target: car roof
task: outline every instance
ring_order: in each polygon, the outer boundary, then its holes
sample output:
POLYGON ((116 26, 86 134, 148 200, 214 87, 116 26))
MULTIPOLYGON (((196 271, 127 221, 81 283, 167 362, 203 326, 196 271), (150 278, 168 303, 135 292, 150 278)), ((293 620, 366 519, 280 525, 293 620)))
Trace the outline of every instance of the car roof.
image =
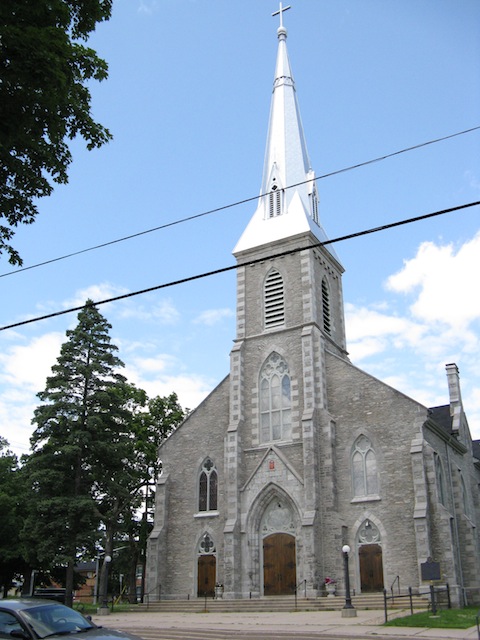
POLYGON ((52 604, 59 605, 57 601, 45 599, 36 598, 9 599, 0 600, 0 609, 9 610, 22 610, 34 607, 52 605, 52 604))

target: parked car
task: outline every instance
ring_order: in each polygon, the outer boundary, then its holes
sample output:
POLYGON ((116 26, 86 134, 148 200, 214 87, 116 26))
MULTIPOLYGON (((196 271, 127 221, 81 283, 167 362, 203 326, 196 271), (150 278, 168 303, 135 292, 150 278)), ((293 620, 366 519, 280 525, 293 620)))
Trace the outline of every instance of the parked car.
POLYGON ((82 634, 82 640, 142 640, 137 636, 116 630, 95 625, 91 620, 77 611, 57 602, 41 599, 23 599, 0 600, 0 639, 39 640, 64 636, 82 634))

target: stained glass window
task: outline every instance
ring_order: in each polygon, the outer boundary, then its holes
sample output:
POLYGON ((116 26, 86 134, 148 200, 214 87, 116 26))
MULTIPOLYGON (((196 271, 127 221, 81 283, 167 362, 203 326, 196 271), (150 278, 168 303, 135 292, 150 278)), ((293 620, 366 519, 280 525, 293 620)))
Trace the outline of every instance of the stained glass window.
POLYGON ((209 457, 203 463, 199 478, 199 511, 216 511, 218 507, 218 475, 213 463, 209 457))

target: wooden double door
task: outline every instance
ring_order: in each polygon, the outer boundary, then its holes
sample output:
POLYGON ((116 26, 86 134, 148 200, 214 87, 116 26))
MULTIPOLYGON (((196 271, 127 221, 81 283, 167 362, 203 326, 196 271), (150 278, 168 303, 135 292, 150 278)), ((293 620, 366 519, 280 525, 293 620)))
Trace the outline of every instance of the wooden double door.
POLYGON ((359 557, 360 573, 361 589, 362 593, 382 591, 384 589, 383 570, 382 547, 377 544, 366 544, 359 547, 359 557))
POLYGON ((213 597, 215 594, 216 568, 216 556, 212 554, 207 555, 202 555, 198 556, 197 575, 197 597, 213 597))
POLYGON ((263 545, 264 596, 268 596, 294 594, 296 585, 296 550, 295 537, 289 534, 283 533, 275 533, 264 538, 263 545))

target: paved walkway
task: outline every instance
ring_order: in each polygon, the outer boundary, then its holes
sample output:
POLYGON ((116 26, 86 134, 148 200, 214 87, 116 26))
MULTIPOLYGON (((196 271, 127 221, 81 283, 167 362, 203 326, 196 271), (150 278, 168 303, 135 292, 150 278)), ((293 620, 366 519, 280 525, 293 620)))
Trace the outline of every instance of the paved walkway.
POLYGON ((415 638, 433 640, 478 640, 477 627, 472 627, 466 630, 418 628, 384 627, 384 611, 372 611, 358 610, 355 618, 341 618, 341 611, 315 612, 263 613, 188 613, 138 612, 118 613, 114 612, 107 616, 93 616, 95 623, 117 629, 139 633, 143 630, 178 629, 198 629, 227 631, 231 630, 247 632, 268 633, 273 639, 276 632, 296 634, 294 632, 353 638, 370 637, 401 638, 415 638))

